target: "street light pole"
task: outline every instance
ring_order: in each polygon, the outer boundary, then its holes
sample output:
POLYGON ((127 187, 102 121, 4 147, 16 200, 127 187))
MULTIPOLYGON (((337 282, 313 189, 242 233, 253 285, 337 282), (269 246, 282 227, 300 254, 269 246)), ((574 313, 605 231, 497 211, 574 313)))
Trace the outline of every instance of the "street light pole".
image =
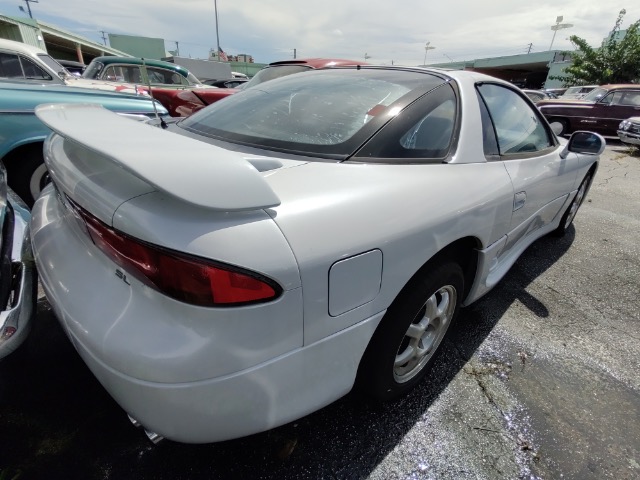
POLYGON ((215 21, 216 31, 216 44, 217 48, 216 52, 216 56, 219 61, 220 57, 220 47, 219 36, 218 19, 217 0, 214 0, 215 21))
POLYGON ((551 30, 555 31, 554 32, 551 43, 549 49, 550 50, 551 50, 558 30, 569 28, 573 27, 573 24, 562 24, 563 16, 558 16, 556 20, 556 24, 552 26, 551 25, 551 30))
POLYGON ((437 48, 435 47, 430 46, 430 42, 426 42, 425 47, 425 53, 423 63, 424 66, 426 63, 426 58, 428 51, 437 48))

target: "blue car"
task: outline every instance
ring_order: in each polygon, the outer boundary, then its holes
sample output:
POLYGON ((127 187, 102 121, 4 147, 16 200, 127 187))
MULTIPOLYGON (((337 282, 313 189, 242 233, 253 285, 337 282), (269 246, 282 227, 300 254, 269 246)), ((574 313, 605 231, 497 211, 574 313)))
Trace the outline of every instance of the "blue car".
POLYGON ((8 176, 8 184, 24 201, 28 206, 32 206, 48 179, 46 167, 43 162, 42 145, 50 131, 35 115, 35 107, 41 104, 60 103, 84 103, 99 104, 108 109, 136 120, 145 120, 156 115, 168 116, 167 110, 159 103, 146 96, 103 90, 73 87, 65 85, 46 85, 0 81, 0 158, 5 165, 8 176))

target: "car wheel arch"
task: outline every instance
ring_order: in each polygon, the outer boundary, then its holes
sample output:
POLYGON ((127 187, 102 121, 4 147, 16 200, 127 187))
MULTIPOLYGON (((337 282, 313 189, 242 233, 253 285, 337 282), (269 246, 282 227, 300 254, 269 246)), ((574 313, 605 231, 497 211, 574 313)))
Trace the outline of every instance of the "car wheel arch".
MULTIPOLYGON (((449 268, 453 267, 462 273, 462 293, 457 301, 461 306, 472 286, 477 272, 478 250, 482 248, 482 244, 478 238, 470 236, 461 238, 447 245, 426 261, 408 280, 399 291, 389 306, 387 312, 393 307, 397 309, 399 305, 404 305, 404 301, 420 280, 434 275, 438 276, 449 268), (399 298, 403 301, 396 305, 399 298)), ((382 320, 377 326, 360 358, 354 382, 354 387, 357 393, 370 397, 371 391, 369 385, 371 378, 371 369, 372 359, 379 356, 380 338, 387 338, 386 334, 390 326, 388 319, 385 323, 386 313, 382 320)), ((379 399, 383 399, 386 394, 373 396, 379 399)), ((391 319, 396 319, 392 314, 391 319)))
POLYGON ((482 247, 481 241, 476 237, 468 236, 456 240, 450 243, 424 262, 407 280, 392 299, 391 304, 399 296, 406 286, 410 284, 417 278, 423 275, 428 270, 433 267, 448 261, 452 261, 459 264, 463 272, 464 282, 464 290, 462 300, 466 299, 474 282, 477 273, 478 257, 478 252, 482 247))
POLYGON ((465 284, 462 299, 466 299, 474 283, 477 272, 478 260, 478 251, 482 249, 482 242, 477 237, 471 236, 466 236, 453 241, 439 250, 416 269, 413 273, 398 290, 390 301, 393 302, 405 287, 416 279, 415 278, 423 275, 425 271, 436 265, 443 263, 447 261, 452 261, 459 264, 463 271, 465 284))
POLYGON ((463 299, 467 296, 473 284, 477 272, 478 254, 478 250, 482 248, 480 240, 475 237, 469 236, 458 239, 452 242, 437 252, 437 253, 424 263, 422 267, 413 275, 412 279, 417 276, 424 270, 430 268, 432 265, 441 263, 447 260, 453 261, 459 264, 463 271, 465 285, 463 299))

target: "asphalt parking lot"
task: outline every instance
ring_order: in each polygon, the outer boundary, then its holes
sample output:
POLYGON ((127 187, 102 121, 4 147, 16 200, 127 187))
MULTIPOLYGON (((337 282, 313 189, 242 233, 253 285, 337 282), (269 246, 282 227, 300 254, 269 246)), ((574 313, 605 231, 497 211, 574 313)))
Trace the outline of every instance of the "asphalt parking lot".
POLYGON ((63 334, 44 297, 39 300, 35 330, 21 350, 0 363, 0 479, 222 479, 235 478, 270 479, 306 478, 437 479, 572 479, 640 479, 640 177, 640 155, 615 142, 607 148, 591 190, 569 233, 563 238, 544 237, 532 245, 493 291, 463 312, 441 358, 422 386, 401 400, 383 405, 370 404, 352 395, 298 421, 264 433, 238 440, 208 445, 184 445, 166 441, 154 447, 94 379, 63 334))

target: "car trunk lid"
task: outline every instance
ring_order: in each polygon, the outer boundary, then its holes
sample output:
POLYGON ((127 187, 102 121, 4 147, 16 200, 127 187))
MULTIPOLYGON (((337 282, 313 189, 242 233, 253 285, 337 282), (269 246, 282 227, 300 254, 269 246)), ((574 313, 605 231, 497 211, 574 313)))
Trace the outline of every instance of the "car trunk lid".
POLYGON ((59 136, 50 137, 45 146, 45 160, 53 180, 60 191, 91 212, 104 222, 111 225, 113 215, 119 206, 134 197, 158 191, 193 206, 216 211, 243 211, 261 209, 279 205, 280 200, 256 168, 239 154, 143 123, 124 119, 98 106, 88 105, 43 105, 36 109, 37 117, 59 136))

